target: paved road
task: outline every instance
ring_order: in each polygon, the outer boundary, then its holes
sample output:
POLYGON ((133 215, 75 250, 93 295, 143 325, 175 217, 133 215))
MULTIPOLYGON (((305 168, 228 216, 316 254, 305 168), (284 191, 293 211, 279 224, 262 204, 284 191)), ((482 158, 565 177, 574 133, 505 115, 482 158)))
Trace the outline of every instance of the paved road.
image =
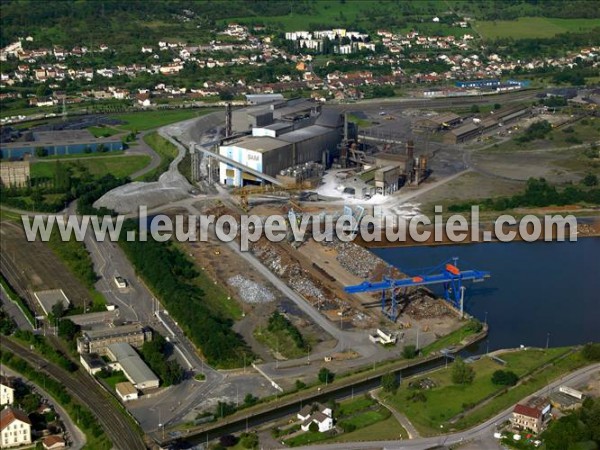
POLYGON ((94 414, 117 449, 124 450, 142 450, 146 447, 140 434, 123 415, 123 414, 114 408, 108 394, 87 374, 80 371, 70 373, 50 362, 38 354, 11 340, 4 338, 2 342, 2 346, 24 359, 32 366, 47 373, 64 385, 68 392, 84 405, 94 414))
POLYGON ((48 401, 54 408, 62 420, 69 436, 68 439, 71 442, 70 449, 77 450, 81 449, 86 443, 86 435, 75 424, 72 419, 60 404, 56 402, 51 395, 39 386, 26 379, 24 376, 12 370, 6 366, 2 366, 2 374, 5 375, 21 378, 23 380, 48 401))
POLYGON ((409 439, 416 439, 421 437, 418 431, 405 415, 401 413, 394 408, 386 404, 384 400, 379 397, 379 393, 381 392, 381 387, 372 391, 371 392, 372 397, 378 401, 393 414, 396 419, 402 426, 406 431, 408 435, 409 439))
MULTIPOLYGON (((426 450, 437 445, 453 445, 458 443, 470 441, 489 440, 491 435, 495 432, 497 425, 509 419, 514 408, 510 407, 487 421, 475 427, 465 431, 441 436, 403 441, 372 441, 356 443, 332 444, 315 445, 300 447, 301 449, 310 450, 364 450, 368 449, 381 448, 389 450, 426 450)), ((555 381, 536 392, 531 396, 537 396, 541 395, 548 390, 556 388, 561 385, 576 386, 583 384, 590 379, 592 375, 600 370, 600 364, 597 363, 586 367, 563 377, 555 381)))

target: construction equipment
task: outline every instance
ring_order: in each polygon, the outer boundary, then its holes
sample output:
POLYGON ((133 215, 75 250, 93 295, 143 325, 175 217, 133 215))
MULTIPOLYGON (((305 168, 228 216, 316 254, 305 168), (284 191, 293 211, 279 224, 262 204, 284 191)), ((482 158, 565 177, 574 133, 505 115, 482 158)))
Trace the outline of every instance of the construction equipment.
POLYGON ((409 287, 430 285, 437 284, 443 284, 444 290, 444 298, 460 310, 462 317, 464 305, 464 290, 466 289, 462 284, 463 281, 481 282, 490 277, 491 273, 486 271, 474 270, 467 270, 461 271, 458 267, 458 257, 454 257, 433 268, 434 269, 443 268, 443 272, 431 275, 427 274, 419 275, 407 278, 398 279, 394 279, 384 276, 381 282, 372 282, 366 281, 357 285, 347 286, 343 289, 349 293, 356 293, 381 291, 381 303, 382 313, 392 321, 396 321, 398 315, 397 300, 398 292, 401 291, 403 297, 409 287), (388 308, 386 294, 387 290, 391 292, 391 304, 388 308))

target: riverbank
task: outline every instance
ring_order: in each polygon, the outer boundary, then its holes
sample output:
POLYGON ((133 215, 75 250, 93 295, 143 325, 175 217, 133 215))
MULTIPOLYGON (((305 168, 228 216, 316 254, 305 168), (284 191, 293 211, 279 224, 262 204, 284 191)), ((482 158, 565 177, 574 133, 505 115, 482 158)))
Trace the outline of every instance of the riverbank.
MULTIPOLYGON (((367 241, 358 234, 354 241, 358 245, 367 248, 407 247, 430 246, 457 245, 488 243, 494 243, 503 242, 495 237, 494 226, 493 222, 480 223, 475 231, 470 224, 463 230, 457 233, 460 235, 464 233, 464 238, 459 241, 450 238, 446 232, 445 227, 423 226, 418 228, 419 234, 430 233, 429 238, 421 240, 416 240, 407 234, 406 239, 398 240, 391 240, 387 239, 385 232, 382 232, 382 239, 378 241, 367 241)), ((600 217, 593 216, 577 217, 577 239, 591 237, 600 237, 600 217)), ((542 241, 553 242, 557 241, 557 237, 558 227, 553 227, 548 241, 542 233, 539 238, 533 241, 542 241)), ((517 231, 517 226, 503 226, 502 233, 508 233, 517 231)), ((511 242, 524 242, 523 237, 517 232, 514 238, 511 242)), ((565 240, 569 240, 569 227, 566 225, 564 234, 565 240)), ((532 227, 528 226, 528 231, 532 232, 532 227)))

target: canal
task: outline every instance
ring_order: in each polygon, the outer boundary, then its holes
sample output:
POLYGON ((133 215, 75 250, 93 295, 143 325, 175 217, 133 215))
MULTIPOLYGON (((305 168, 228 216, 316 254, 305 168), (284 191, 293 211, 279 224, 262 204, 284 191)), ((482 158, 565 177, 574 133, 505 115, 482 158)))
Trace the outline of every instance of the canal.
MULTIPOLYGON (((475 284, 466 283, 465 310, 482 321, 486 320, 489 325, 488 341, 482 341, 474 351, 478 353, 487 350, 516 347, 520 345, 544 347, 547 342, 553 347, 580 344, 592 341, 600 341, 600 238, 583 238, 575 242, 524 242, 383 248, 371 249, 381 258, 411 275, 416 274, 412 269, 434 266, 441 262, 454 256, 459 257, 459 268, 491 271, 492 277, 484 282, 475 284)), ((441 294, 441 288, 433 288, 434 292, 441 294)))

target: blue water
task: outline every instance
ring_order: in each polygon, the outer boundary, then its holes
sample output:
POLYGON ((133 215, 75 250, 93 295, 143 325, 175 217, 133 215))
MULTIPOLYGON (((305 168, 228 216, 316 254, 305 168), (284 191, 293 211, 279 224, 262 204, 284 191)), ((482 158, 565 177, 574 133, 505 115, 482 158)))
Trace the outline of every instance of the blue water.
MULTIPOLYGON (((489 349, 507 348, 522 345, 544 347, 550 333, 549 346, 575 345, 592 341, 600 342, 600 238, 584 238, 576 242, 547 243, 541 242, 488 243, 452 246, 392 248, 372 249, 375 254, 410 274, 414 274, 412 269, 433 266, 454 256, 459 256, 459 268, 486 270, 492 272, 492 277, 481 283, 466 283, 465 310, 482 321, 487 320, 490 327, 489 338, 489 349)), ((434 286, 435 293, 442 294, 442 289, 434 286)), ((484 350, 488 343, 482 342, 484 350)))

